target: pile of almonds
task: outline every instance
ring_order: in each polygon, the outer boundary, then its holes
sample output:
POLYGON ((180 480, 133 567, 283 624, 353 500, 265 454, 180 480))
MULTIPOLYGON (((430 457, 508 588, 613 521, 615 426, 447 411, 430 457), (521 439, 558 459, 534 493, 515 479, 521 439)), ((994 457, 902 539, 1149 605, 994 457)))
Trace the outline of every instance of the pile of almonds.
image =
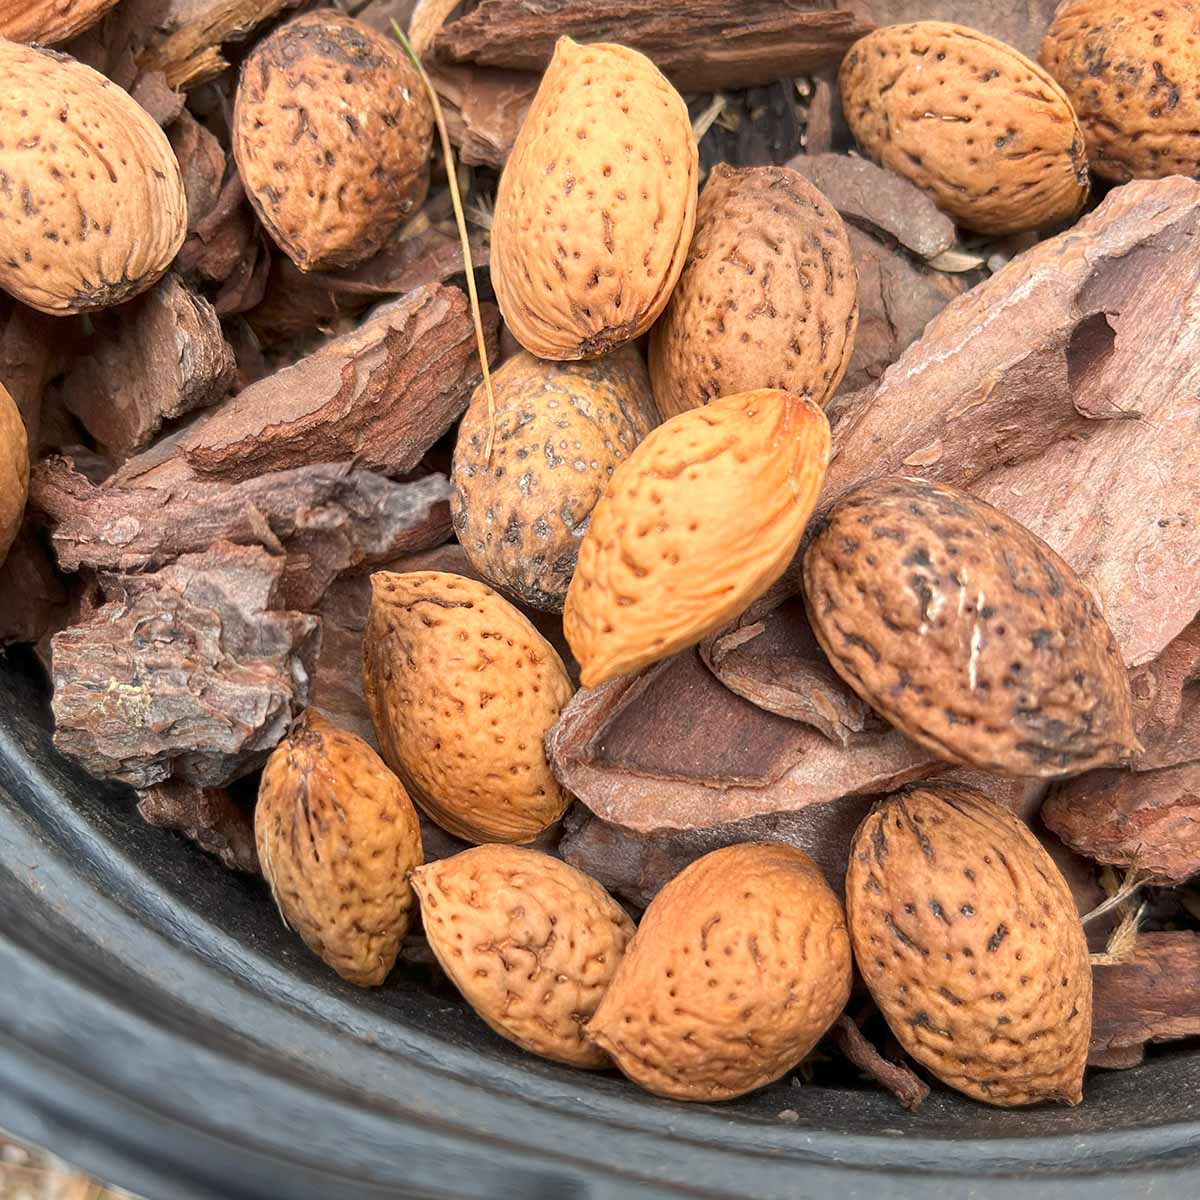
POLYGON ((928 1090, 917 1071, 989 1105, 1081 1102, 1086 1066, 1134 1066, 1146 1041, 1200 1034, 1200 808, 1200 449, 1195 438, 1200 280, 1200 10, 1171 0, 1135 17, 1117 0, 1066 0, 1053 17, 978 14, 986 31, 952 23, 966 5, 930 0, 923 20, 894 23, 885 0, 787 16, 726 46, 707 5, 645 6, 621 44, 592 41, 588 0, 547 4, 532 31, 520 0, 492 0, 448 20, 445 3, 190 0, 168 16, 142 0, 0 3, 0 575, 0 645, 35 643, 52 679, 56 746, 93 775, 133 785, 146 819, 187 833, 232 868, 261 872, 283 921, 348 984, 382 986, 422 937, 448 979, 489 1028, 528 1052, 583 1069, 617 1068, 642 1089, 677 1100, 727 1101, 792 1073, 824 1039, 913 1108, 928 1090), (410 42, 389 27, 411 9, 410 42))

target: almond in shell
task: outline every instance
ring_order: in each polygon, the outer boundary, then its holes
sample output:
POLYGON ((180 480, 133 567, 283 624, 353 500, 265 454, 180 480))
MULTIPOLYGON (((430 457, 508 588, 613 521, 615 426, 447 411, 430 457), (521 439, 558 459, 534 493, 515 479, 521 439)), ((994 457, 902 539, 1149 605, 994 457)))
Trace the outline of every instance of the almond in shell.
POLYGON ((814 524, 802 561, 804 600, 814 634, 839 675, 862 698, 898 729, 946 760, 1005 775, 1047 778, 1075 774, 1115 762, 1137 751, 1128 678, 1120 653, 1094 597, 1070 568, 1049 546, 1010 517, 959 489, 910 478, 888 477, 853 488, 814 524))
POLYGON ((2 564, 20 529, 27 498, 29 482, 29 456, 26 429, 19 410, 6 388, 0 382, 0 564, 2 564))
POLYGON ((647 57, 624 46, 601 43, 583 46, 563 36, 557 46, 503 172, 496 197, 490 260, 491 278, 504 320, 520 344, 539 357, 558 360, 594 357, 646 332, 663 309, 679 276, 693 231, 697 199, 698 151, 685 102, 647 57))
POLYGON ((31 307, 54 315, 85 312, 118 304, 147 289, 160 278, 182 245, 186 231, 186 199, 179 165, 164 132, 127 92, 90 68, 59 53, 0 41, 0 234, 0 287, 31 307))
POLYGON ((519 610, 486 585, 458 575, 426 571, 407 573, 378 572, 371 576, 372 599, 363 641, 363 690, 383 756, 404 782, 414 801, 446 831, 472 842, 530 842, 560 817, 570 799, 551 774, 543 739, 573 691, 560 656, 519 610))
POLYGON ((255 815, 255 836, 261 866, 284 921, 298 932, 310 949, 347 981, 362 986, 380 985, 391 970, 410 924, 415 898, 407 874, 423 861, 417 815, 402 785, 363 739, 337 726, 309 709, 270 757, 262 775, 255 815))
POLYGON ((973 788, 933 784, 915 786, 880 801, 858 830, 852 848, 846 883, 847 909, 856 962, 875 1001, 903 1048, 944 1082, 974 1098, 1000 1106, 1020 1106, 1046 1100, 1079 1103, 1091 1030, 1092 982, 1087 943, 1070 889, 1047 852, 1017 817, 973 788))
POLYGON ((497 1033, 532 1053, 578 1067, 599 1068, 610 1065, 607 1055, 584 1037, 583 1029, 605 993, 635 930, 631 919, 597 882, 559 859, 527 848, 495 844, 479 846, 417 870, 413 877, 429 942, 444 970, 478 1014, 497 1033))
POLYGON ((845 227, 835 208, 806 178, 785 166, 765 166, 740 169, 721 164, 714 168, 700 198, 696 228, 680 280, 651 335, 649 362, 656 403, 665 418, 720 397, 757 388, 775 388, 806 396, 823 406, 837 389, 851 357, 857 324, 857 276, 845 227))
POLYGON ((564 634, 581 667, 581 680, 588 688, 686 648, 729 621, 766 590, 792 560, 824 479, 829 453, 829 426, 823 412, 813 401, 771 388, 724 398, 677 415, 653 431, 613 475, 583 541, 564 609, 564 634))
POLYGON ((986 234, 999 235, 1056 225, 1076 217, 1089 195, 1089 174, 1083 134, 1065 92, 1044 69, 1004 43, 963 26, 933 20, 880 28, 855 43, 841 64, 839 80, 844 111, 855 140, 870 158, 923 188, 941 209, 965 227, 986 234))
POLYGON ((838 1017, 851 993, 851 951, 842 906, 807 854, 784 844, 744 843, 711 852, 688 867, 654 897, 605 996, 587 1028, 587 1037, 609 1053, 624 1073, 652 1093, 677 1099, 711 1101, 733 1098, 772 1082, 797 1065, 838 1017))

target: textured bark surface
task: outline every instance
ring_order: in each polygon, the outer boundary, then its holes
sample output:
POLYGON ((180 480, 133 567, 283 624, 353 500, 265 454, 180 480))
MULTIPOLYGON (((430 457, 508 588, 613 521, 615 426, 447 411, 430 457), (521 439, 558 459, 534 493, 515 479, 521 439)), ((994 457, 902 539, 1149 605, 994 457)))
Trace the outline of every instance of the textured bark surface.
MULTIPOLYGON (((419 231, 386 247, 362 265, 350 269, 303 273, 284 255, 275 254, 264 300, 247 317, 265 344, 331 324, 337 317, 356 314, 377 300, 443 282, 465 270, 459 236, 426 225, 419 231)), ((482 231, 475 230, 471 239, 472 262, 477 271, 488 266, 488 243, 482 231)))
POLYGON ((1142 933, 1131 961, 1120 965, 1098 966, 1093 969, 1093 1025, 1089 1061, 1092 1065, 1133 1066, 1141 1061, 1144 1044, 1200 1036, 1200 934, 1189 931, 1142 933))
POLYGON ((468 165, 481 165, 501 168, 507 159, 538 86, 539 75, 529 72, 467 68, 429 63, 426 68, 439 96, 451 139, 459 151, 459 160, 468 165))
POLYGON ((405 553, 441 543, 449 534, 448 480, 436 473, 408 482, 393 481, 346 464, 327 464, 268 474, 237 484, 193 480, 172 489, 94 485, 61 457, 40 462, 32 474, 33 507, 46 516, 60 569, 71 573, 83 567, 118 573, 155 571, 183 556, 200 554, 219 541, 264 548, 281 558, 280 596, 285 605, 312 612, 329 584, 341 572, 380 565, 405 553))
POLYGON ((188 207, 188 232, 194 233, 202 220, 214 209, 220 197, 227 164, 226 153, 217 138, 185 109, 166 131, 180 165, 188 207))
POLYGON ((61 620, 67 604, 68 594, 63 581, 58 575, 40 533, 27 518, 0 567, 0 647, 15 643, 33 643, 38 641, 61 620))
MULTIPOLYGON (((466 296, 457 289, 434 285, 419 289, 381 309, 355 329, 331 341, 306 358, 244 389, 203 420, 126 464, 117 480, 152 487, 170 486, 195 472, 208 478, 241 481, 311 463, 348 460, 395 475, 415 469, 425 452, 461 413, 480 377, 473 326, 466 296)), ((486 305, 483 318, 493 354, 496 310, 486 305)))
POLYGON ((285 559, 260 547, 217 542, 200 554, 183 554, 175 563, 146 574, 104 577, 105 603, 86 620, 53 637, 55 747, 96 777, 115 778, 144 789, 174 776, 204 787, 219 787, 259 766, 307 702, 319 644, 319 619, 285 609, 281 591, 285 559))
MULTIPOLYGON (((925 267, 920 260, 888 245, 857 228, 851 227, 847 230, 858 279, 859 322, 850 362, 839 388, 839 396, 875 383, 904 350, 922 335, 929 323, 951 302, 979 281, 980 273, 948 274, 925 267)), ((828 409, 832 421, 837 408, 828 409)))
POLYGON ((858 1025, 844 1013, 836 1022, 831 1036, 842 1053, 861 1071, 893 1094, 906 1109, 915 1112, 928 1096, 930 1088, 906 1065, 885 1059, 862 1033, 858 1025))
POLYGON ((883 722, 843 683, 822 652, 810 628, 799 591, 799 580, 794 572, 785 576, 726 629, 704 640, 698 648, 703 661, 728 689, 766 711, 806 724, 843 746, 865 729, 880 730, 883 722))
POLYGON ((930 259, 950 248, 956 240, 955 226, 914 183, 859 156, 820 153, 794 157, 787 165, 804 176, 825 195, 845 221, 882 240, 891 239, 923 258, 930 259))
POLYGON ((1200 327, 1191 319, 1192 295, 1200 285, 1200 261, 1190 248, 1200 230, 1200 183, 1175 178, 1122 186, 1069 232, 1035 246, 983 284, 949 305, 871 391, 847 402, 834 433, 834 452, 824 494, 830 500, 865 478, 891 473, 915 474, 964 487, 1019 520, 1059 552, 1097 595, 1129 666, 1153 659, 1200 610, 1200 573, 1190 567, 1200 556, 1200 476, 1194 400, 1200 386, 1200 327))
POLYGON ((235 362, 211 303, 189 289, 175 273, 170 273, 150 291, 117 309, 93 315, 94 334, 89 352, 75 359, 64 380, 64 397, 68 407, 92 437, 117 461, 149 444, 164 424, 191 411, 214 404, 225 396, 234 382, 235 362))
POLYGON ((257 875, 260 869, 250 814, 222 788, 206 788, 178 780, 171 780, 143 790, 139 795, 138 812, 149 825, 179 831, 205 851, 214 855, 228 868, 257 875))
POLYGON ((35 459, 39 449, 43 396, 48 382, 60 367, 60 357, 69 341, 76 335, 77 323, 39 313, 15 300, 6 312, 3 298, 0 302, 0 382, 9 392, 25 424, 31 460, 35 459))
POLYGON ((560 780, 599 817, 641 832, 717 825, 828 802, 845 795, 881 792, 932 773, 938 766, 931 756, 893 729, 859 736, 846 749, 797 721, 767 713, 727 690, 704 666, 695 650, 688 650, 635 677, 626 676, 576 694, 547 738, 551 761, 560 780))
POLYGON ((689 0, 685 3, 664 5, 655 0, 482 0, 470 13, 445 25, 433 41, 434 55, 446 61, 537 71, 547 67, 558 38, 565 35, 581 41, 617 42, 643 52, 682 88, 693 91, 740 88, 798 74, 838 60, 853 41, 871 29, 870 23, 811 0, 746 0, 736 7, 718 0, 689 0))
POLYGON ((209 0, 202 5, 191 4, 194 13, 175 31, 140 54, 136 61, 140 71, 161 70, 171 87, 188 89, 216 76, 229 65, 220 51, 224 43, 242 40, 261 24, 287 9, 297 5, 300 0, 209 0))
POLYGON ((1098 862, 1137 869, 1166 884, 1181 883, 1200 872, 1200 761, 1157 770, 1136 772, 1109 770, 1092 772, 1053 788, 1042 808, 1042 821, 1071 847, 1098 862))
POLYGON ((1200 761, 1200 616, 1197 616, 1166 648, 1155 660, 1131 672, 1131 686, 1137 732, 1145 751, 1132 764, 1136 770, 1151 770, 1190 761, 1200 761))

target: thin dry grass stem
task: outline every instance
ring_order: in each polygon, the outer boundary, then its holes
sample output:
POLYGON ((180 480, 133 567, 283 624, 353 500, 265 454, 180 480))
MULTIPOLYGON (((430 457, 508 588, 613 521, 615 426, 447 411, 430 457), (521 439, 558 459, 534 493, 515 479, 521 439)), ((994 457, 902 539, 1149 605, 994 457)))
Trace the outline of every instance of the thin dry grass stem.
POLYGON ((1144 901, 1135 907, 1130 905, 1118 926, 1114 930, 1110 936, 1104 951, 1089 956, 1092 965, 1119 965, 1130 961, 1136 949, 1140 923, 1147 907, 1144 901))
POLYGON ((391 22, 393 32, 408 54, 424 85, 432 106, 445 160, 445 168, 461 244, 471 309, 487 403, 488 419, 488 432, 485 450, 485 462, 490 465, 495 434, 496 410, 480 307, 476 285, 467 224, 459 189, 456 165, 446 123, 436 91, 410 41, 394 18, 391 22))
POLYGON ((1110 894, 1107 899, 1081 918, 1082 924, 1086 925, 1103 915, 1122 905, 1147 883, 1151 877, 1136 870, 1130 870, 1117 887, 1108 881, 1116 878, 1107 872, 1102 880, 1110 894))
POLYGON ((720 93, 715 93, 708 107, 699 114, 692 124, 693 132, 697 142, 701 141, 712 125, 725 110, 727 103, 726 97, 720 93))

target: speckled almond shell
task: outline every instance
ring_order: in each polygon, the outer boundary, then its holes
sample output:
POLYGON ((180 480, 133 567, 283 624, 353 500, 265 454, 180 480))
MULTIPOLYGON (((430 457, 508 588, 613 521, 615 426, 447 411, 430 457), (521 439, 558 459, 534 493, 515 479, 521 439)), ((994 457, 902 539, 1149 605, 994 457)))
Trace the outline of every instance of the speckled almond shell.
POLYGON ((243 65, 235 103, 232 144, 237 165, 252 205, 273 239, 302 271, 352 266, 375 254, 425 198, 434 117, 423 83, 398 42, 345 15, 323 8, 288 21, 256 46, 243 65))
POLYGON ((560 817, 570 799, 551 774, 543 739, 573 691, 559 655, 516 608, 486 585, 457 575, 433 571, 408 573, 377 572, 371 576, 372 600, 364 636, 363 684, 365 697, 384 758, 404 782, 414 801, 444 829, 471 842, 530 842, 560 817))
POLYGON ((7 389, 0 382, 0 564, 2 564, 20 528, 28 493, 29 475, 29 457, 26 430, 20 413, 7 389))
POLYGON ((811 859, 803 851, 781 844, 744 843, 708 853, 677 876, 652 901, 601 1004, 586 1030, 587 1036, 610 1055, 629 1078, 655 1094, 681 1100, 714 1101, 736 1097, 774 1081, 798 1064, 838 1017, 848 1000, 851 983, 851 950, 842 906, 811 859))
POLYGON ((116 4, 118 0, 0 0, 0 37, 19 42, 54 45, 72 38, 98 22, 116 4))
POLYGON ((972 788, 937 784, 915 786, 882 800, 864 821, 854 838, 846 882, 846 901, 855 959, 866 985, 903 1049, 945 1083, 979 1100, 1006 1108, 1051 1100, 1074 1105, 1080 1102, 1092 1020, 1092 979, 1086 940, 1070 889, 1044 848, 1016 816, 972 788))
POLYGON ((1127 0, 1073 0, 1060 7, 1042 45, 1039 60, 1062 87, 1074 107, 1085 135, 1089 164, 1099 176, 1121 182, 1134 178, 1158 178, 1176 174, 1194 177, 1200 174, 1200 2, 1196 0, 1157 0, 1153 3, 1132 4, 1127 0))
POLYGON ((415 898, 407 873, 424 861, 417 816, 403 786, 364 740, 308 710, 269 758, 261 778, 255 817, 255 836, 260 863, 285 923, 298 932, 310 949, 345 979, 360 986, 379 986, 391 970, 411 921, 415 898))
POLYGON ((92 69, 59 54, 0 40, 0 286, 25 304, 52 315, 85 312, 117 304, 147 289, 163 274, 183 242, 186 231, 186 200, 179 166, 164 133, 128 93, 92 69))
POLYGON ((739 169, 720 164, 713 169, 700 198, 695 232, 680 281, 651 335, 649 361, 655 399, 664 418, 728 395, 767 386, 807 396, 823 407, 840 383, 852 353, 857 322, 857 278, 846 230, 836 210, 810 182, 788 167, 768 166, 739 169))
POLYGON ((606 1054, 584 1038, 583 1028, 604 995, 634 932, 634 925, 619 904, 593 879, 558 859, 530 849, 504 845, 483 845, 431 864, 413 873, 427 939, 445 972, 479 1016, 502 1037, 535 1054, 577 1067, 602 1068, 611 1065, 606 1054))
POLYGON ((646 369, 636 348, 627 345, 599 359, 568 363, 540 360, 524 351, 512 357, 491 376, 497 415, 490 462, 486 456, 488 429, 487 396, 482 384, 477 388, 460 426, 453 463, 451 507, 455 531, 475 569, 493 584, 526 605, 549 611, 561 611, 591 513, 614 471, 658 421, 646 369))
POLYGON ((921 186, 944 212, 969 229, 993 236, 1054 226, 1075 217, 1087 199, 1089 183, 1083 136, 1066 95, 1048 73, 1013 48, 974 30, 941 22, 923 21, 880 28, 855 43, 841 64, 840 83, 844 111, 856 141, 870 158, 921 186))
POLYGON ((775 581, 793 558, 823 481, 829 458, 830 432, 824 412, 811 401, 779 390, 763 389, 726 397, 674 417, 650 433, 629 458, 616 469, 583 540, 564 610, 564 632, 588 688, 693 645, 740 613, 775 581))
POLYGON ((1128 678, 1118 648, 1093 596, 1053 549, 1011 518, 963 491, 917 479, 887 477, 854 488, 814 523, 802 564, 804 599, 814 633, 839 675, 889 722, 942 758, 1004 775, 1038 777, 1070 775, 1113 763, 1140 749, 1134 734, 1128 678))
POLYGON ((501 177, 493 217, 490 269, 496 296, 508 328, 525 348, 539 357, 559 360, 595 357, 644 333, 663 310, 679 276, 693 229, 697 202, 698 152, 685 103, 645 55, 617 44, 579 45, 565 36, 560 39, 501 177))

